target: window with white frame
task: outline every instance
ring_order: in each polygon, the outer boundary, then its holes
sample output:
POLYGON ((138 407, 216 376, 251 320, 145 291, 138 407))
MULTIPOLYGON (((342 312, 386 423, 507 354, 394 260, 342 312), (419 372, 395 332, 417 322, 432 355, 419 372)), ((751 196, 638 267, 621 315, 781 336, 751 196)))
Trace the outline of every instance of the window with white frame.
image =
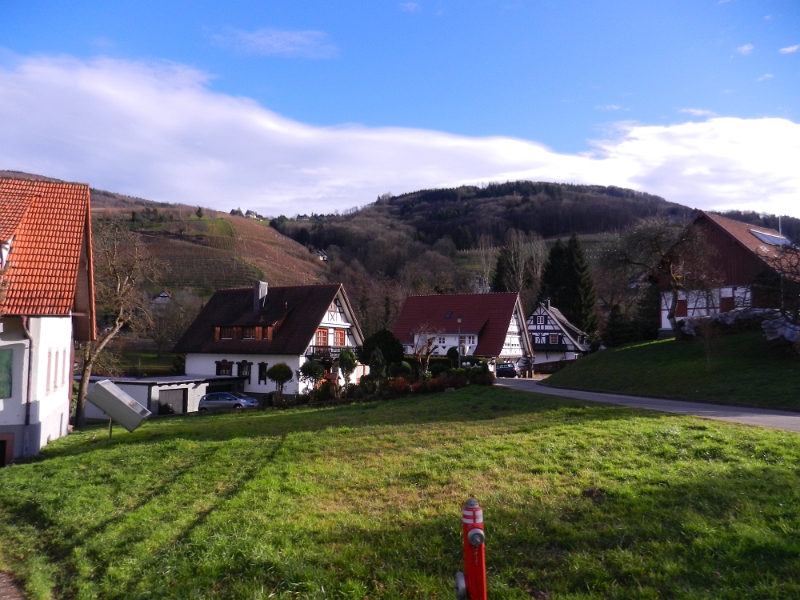
POLYGON ((536 318, 536 325, 544 325, 545 323, 545 316, 543 315, 537 315, 536 318))

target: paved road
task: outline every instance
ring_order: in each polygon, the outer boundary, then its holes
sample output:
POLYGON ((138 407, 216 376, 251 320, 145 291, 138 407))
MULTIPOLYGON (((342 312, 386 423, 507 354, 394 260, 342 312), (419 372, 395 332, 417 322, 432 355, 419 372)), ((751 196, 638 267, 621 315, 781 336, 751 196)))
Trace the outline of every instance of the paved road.
POLYGON ((800 433, 800 413, 778 410, 731 406, 645 397, 562 389, 544 386, 537 381, 525 379, 498 379, 497 384, 518 390, 595 402, 599 402, 699 417, 791 431, 800 433))

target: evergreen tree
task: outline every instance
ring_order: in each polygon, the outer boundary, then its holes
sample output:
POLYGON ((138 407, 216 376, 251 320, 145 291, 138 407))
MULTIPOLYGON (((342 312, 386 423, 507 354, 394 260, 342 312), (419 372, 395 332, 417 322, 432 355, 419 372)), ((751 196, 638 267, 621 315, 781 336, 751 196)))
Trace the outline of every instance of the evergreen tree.
POLYGON ((636 316, 638 331, 638 337, 642 340, 650 340, 657 339, 661 321, 661 293, 656 284, 652 282, 648 284, 637 305, 637 312, 636 316))
POLYGON ((501 248, 497 261, 495 272, 492 279, 492 292, 500 292, 519 291, 517 290, 509 290, 507 287, 507 282, 509 279, 510 266, 509 268, 509 252, 507 248, 501 248))
POLYGON ((596 312, 596 295, 593 281, 583 248, 577 236, 573 234, 566 245, 559 239, 551 249, 542 277, 540 300, 549 298, 553 306, 558 309, 571 323, 591 336, 596 334, 599 324, 596 312))
POLYGON ((586 259, 585 252, 577 236, 573 233, 566 247, 567 287, 569 291, 568 300, 562 312, 574 325, 591 336, 595 335, 599 327, 599 322, 596 311, 597 298, 588 262, 586 259))
POLYGON ((613 347, 618 346, 635 341, 637 336, 636 325, 625 318, 620 309, 619 305, 615 304, 611 309, 608 322, 602 336, 603 344, 609 347, 613 347))
POLYGON ((561 309, 561 303, 565 296, 565 291, 566 286, 565 275, 567 270, 566 263, 566 246, 561 239, 558 239, 555 244, 550 250, 547 262, 544 268, 541 280, 540 295, 539 301, 544 301, 549 298, 554 307, 561 309))

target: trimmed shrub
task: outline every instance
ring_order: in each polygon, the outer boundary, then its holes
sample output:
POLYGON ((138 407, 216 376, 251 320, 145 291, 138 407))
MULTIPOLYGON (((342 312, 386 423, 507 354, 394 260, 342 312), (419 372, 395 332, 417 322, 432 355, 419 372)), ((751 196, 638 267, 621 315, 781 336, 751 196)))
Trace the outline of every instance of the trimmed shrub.
POLYGON ((401 395, 405 395, 411 392, 411 386, 406 379, 402 377, 398 377, 391 382, 391 390, 396 394, 401 395))

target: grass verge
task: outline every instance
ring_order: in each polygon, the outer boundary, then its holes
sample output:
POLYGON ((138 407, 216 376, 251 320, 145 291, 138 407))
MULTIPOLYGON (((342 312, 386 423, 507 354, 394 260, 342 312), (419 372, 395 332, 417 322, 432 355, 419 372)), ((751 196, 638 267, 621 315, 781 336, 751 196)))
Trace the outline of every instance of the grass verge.
POLYGON ((715 339, 711 352, 712 371, 708 371, 706 350, 701 342, 666 340, 604 350, 590 355, 548 378, 545 383, 556 387, 713 402, 800 410, 800 361, 765 340, 760 333, 743 333, 715 339))
POLYGON ((568 598, 783 598, 800 596, 800 480, 800 447, 794 434, 539 396, 498 388, 472 387, 450 393, 342 407, 169 418, 147 423, 133 434, 116 431, 110 442, 101 428, 91 428, 52 443, 39 459, 0 470, 0 566, 24 581, 30 598, 381 598, 452 598, 452 575, 461 568, 459 507, 470 494, 478 497, 485 509, 491 599, 568 598))

